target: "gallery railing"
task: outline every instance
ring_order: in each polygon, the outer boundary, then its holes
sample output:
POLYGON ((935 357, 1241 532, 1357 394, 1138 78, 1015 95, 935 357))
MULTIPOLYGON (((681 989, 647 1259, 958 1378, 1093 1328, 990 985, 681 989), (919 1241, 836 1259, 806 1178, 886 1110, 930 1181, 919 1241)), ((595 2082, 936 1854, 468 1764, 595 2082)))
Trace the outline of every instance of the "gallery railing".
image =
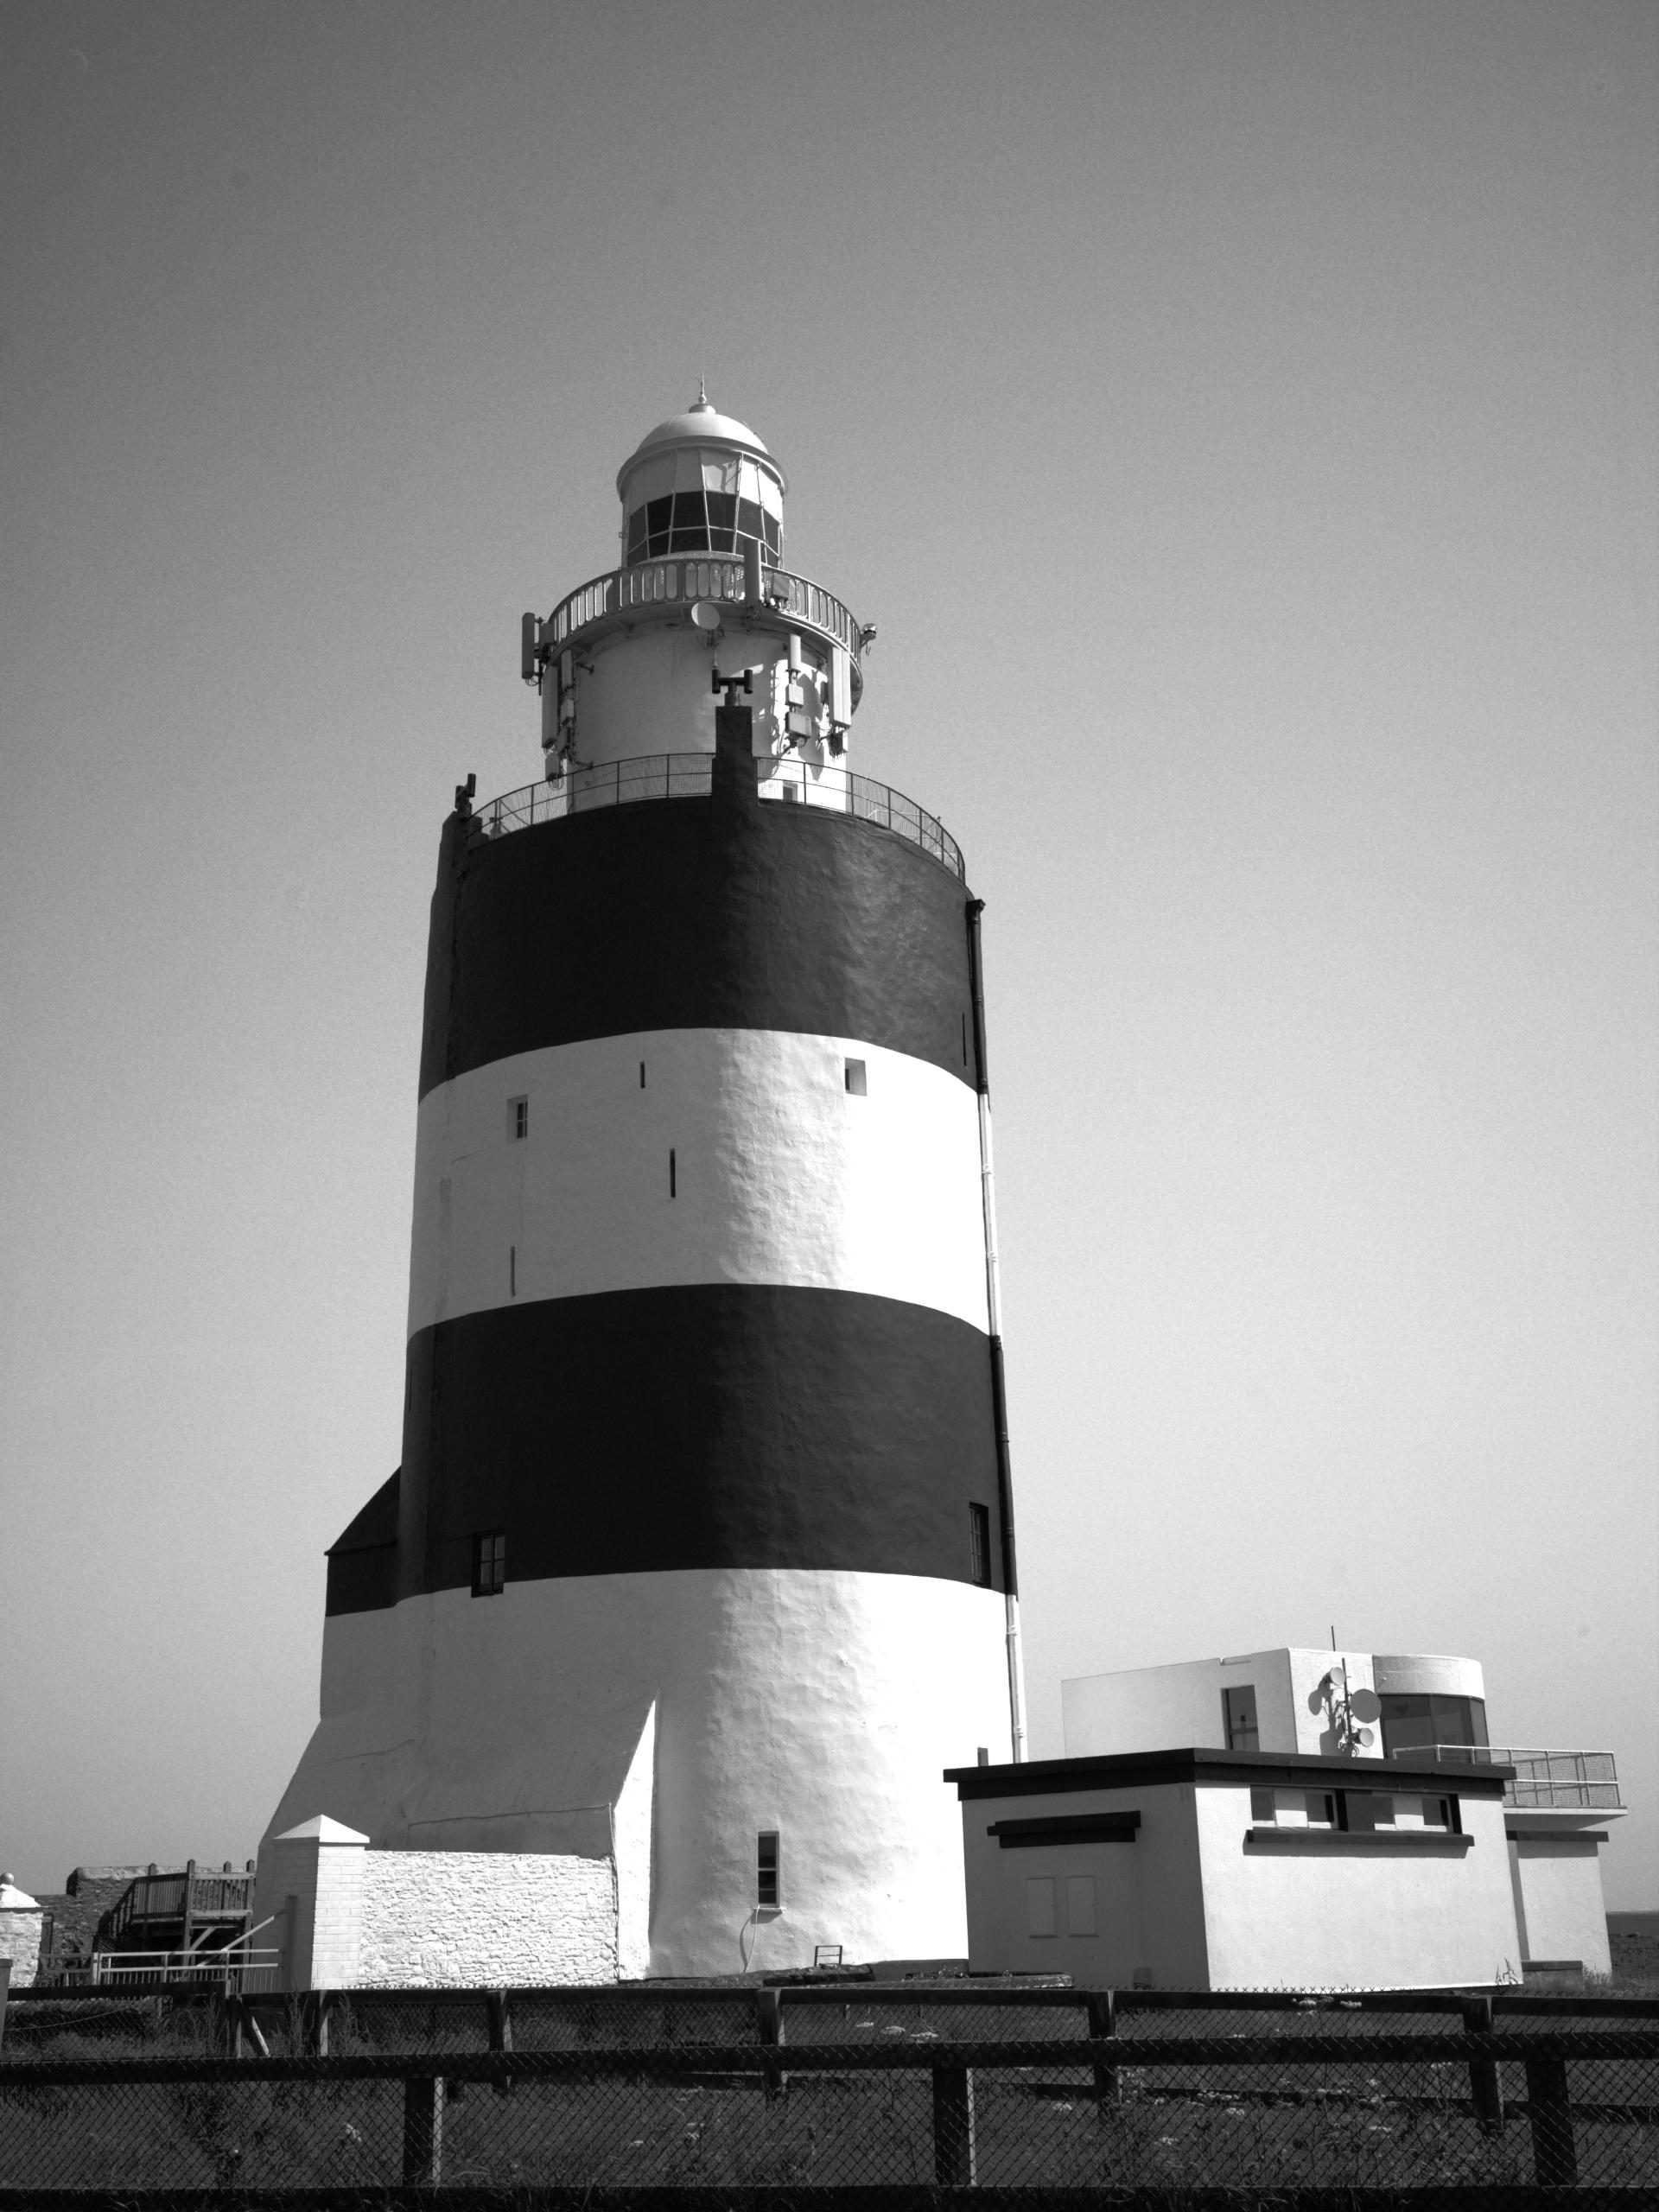
MULTIPOLYGON (((646 613, 654 607, 705 601, 741 604, 747 599, 744 561, 705 555, 649 561, 597 576, 569 594, 539 626, 540 641, 557 652, 602 625, 646 613)), ((857 666, 864 633, 849 610, 835 595, 805 578, 779 569, 761 569, 760 605, 846 649, 857 666)))
MULTIPOLYGON (((671 798, 707 798, 712 791, 714 755, 691 753, 635 758, 568 770, 558 780, 529 785, 484 803, 473 813, 474 836, 490 841, 541 823, 626 804, 671 798)), ((757 790, 762 800, 802 804, 872 823, 913 842, 963 880, 966 876, 961 848, 939 821, 899 791, 830 762, 819 766, 795 755, 775 761, 756 759, 757 790)))

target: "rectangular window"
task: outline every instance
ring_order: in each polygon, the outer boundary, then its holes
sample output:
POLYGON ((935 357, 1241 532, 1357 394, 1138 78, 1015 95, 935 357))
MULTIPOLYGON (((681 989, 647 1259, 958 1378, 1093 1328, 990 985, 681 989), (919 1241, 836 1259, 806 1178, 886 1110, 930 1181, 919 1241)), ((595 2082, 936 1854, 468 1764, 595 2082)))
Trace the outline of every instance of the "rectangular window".
POLYGON ((509 1293, 511 1297, 517 1297, 517 1260, 516 1245, 512 1245, 509 1251, 509 1293))
POLYGON ((969 1508, 970 1519, 970 1561, 972 1581, 980 1588, 992 1587, 990 1519, 988 1507, 979 1503, 970 1503, 969 1508))
POLYGON ((522 1141, 527 1137, 528 1109, 528 1096, 516 1096, 507 1101, 508 1135, 510 1141, 522 1141))
POLYGON ((499 1594, 505 1586, 505 1531, 498 1529, 475 1532, 473 1541, 473 1575, 472 1593, 475 1598, 499 1594))
POLYGON ((1395 1825, 1395 1801, 1393 1796, 1365 1791, 1344 1791, 1342 1795, 1344 1817, 1342 1825, 1350 1832, 1358 1834, 1371 1833, 1381 1827, 1390 1827, 1395 1825))
POLYGON ((1051 1937, 1057 1934, 1056 1909, 1056 1885, 1053 1878, 1032 1878, 1027 1881, 1027 1932, 1031 1936, 1051 1937))
POLYGON ((868 1095, 867 1065, 863 1060, 848 1059, 845 1063, 845 1090, 849 1094, 861 1096, 868 1095))
POLYGON ((1096 1886, 1094 1876, 1066 1877, 1066 1904, 1068 1931, 1071 1936, 1094 1936, 1097 1932, 1096 1909, 1096 1886))
POLYGON ((646 1087, 645 1067, 645 1063, 642 1060, 639 1065, 639 1086, 642 1090, 646 1087))
POLYGON ((757 1840, 757 1905, 776 1907, 781 1904, 779 1835, 778 1832, 760 1832, 757 1840))
POLYGON ((677 1197, 677 1154, 675 1148, 671 1148, 669 1162, 669 1181, 671 1199, 677 1197))
POLYGON ((1230 1751, 1255 1751, 1260 1749, 1255 1692, 1252 1685, 1226 1688, 1224 1691, 1224 1706, 1226 1748, 1230 1751))
POLYGON ((1282 1789, 1253 1789, 1251 1794, 1252 1820, 1258 1824, 1271 1824, 1284 1827, 1335 1827, 1338 1824, 1336 1798, 1332 1794, 1318 1790, 1282 1789))

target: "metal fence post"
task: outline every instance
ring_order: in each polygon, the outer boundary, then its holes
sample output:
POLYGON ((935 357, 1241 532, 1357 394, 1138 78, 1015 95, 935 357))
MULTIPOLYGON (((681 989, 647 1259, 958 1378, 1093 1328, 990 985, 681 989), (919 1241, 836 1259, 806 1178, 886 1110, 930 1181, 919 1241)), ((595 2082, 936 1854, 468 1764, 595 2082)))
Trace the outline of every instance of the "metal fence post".
MULTIPOLYGON (((1087 2003, 1088 2031, 1090 2041, 1114 2039, 1116 2034, 1115 1991, 1106 1990, 1089 1993, 1087 2003)), ((1096 2062, 1094 2068, 1096 2101, 1103 2118, 1107 2108, 1118 2101, 1121 2094, 1119 2073, 1116 2066, 1096 2062)))
MULTIPOLYGON (((1491 2057, 1471 2057, 1469 2066, 1471 2100, 1478 2125, 1483 2133, 1502 2135, 1504 2126, 1504 2113, 1498 2063, 1491 2057)), ((1465 2035, 1491 2035, 1493 2031, 1493 2006, 1491 1996, 1470 1996, 1460 2000, 1463 2024, 1465 2035)))
MULTIPOLYGON (((501 1990, 487 1993, 486 2010, 489 2048, 493 2051, 507 2053, 512 2050, 512 2031, 510 2003, 506 1991, 501 1990)), ((513 2086, 511 2077, 498 2078, 494 2085, 496 2094, 502 2096, 509 2094, 513 2086)))
MULTIPOLYGON (((775 2050, 783 2044, 782 1993, 780 1989, 762 1987, 756 1991, 757 2015, 759 2038, 762 2047, 775 2050)), ((783 2089, 782 2067, 774 2060, 768 2059, 763 2065, 764 2094, 768 2104, 776 2101, 783 2089)))
POLYGON ((972 2070, 965 2067, 939 2064, 932 2071, 932 2101, 936 2182, 944 2186, 974 2186, 976 2183, 976 2152, 972 2070))
POLYGON ((436 2185, 441 2180, 443 2101, 442 2076, 426 2075, 407 2077, 404 2085, 402 2180, 405 2186, 436 2185))
POLYGON ((1524 2060, 1535 2182, 1541 2187, 1573 2185, 1578 2181, 1577 2161, 1565 2059, 1540 2057, 1524 2060))

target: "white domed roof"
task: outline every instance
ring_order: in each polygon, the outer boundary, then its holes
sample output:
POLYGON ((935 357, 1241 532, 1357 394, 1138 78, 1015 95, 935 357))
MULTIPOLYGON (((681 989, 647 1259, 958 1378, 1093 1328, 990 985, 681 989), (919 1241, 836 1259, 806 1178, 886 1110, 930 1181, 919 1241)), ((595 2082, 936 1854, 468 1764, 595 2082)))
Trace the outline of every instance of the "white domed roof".
POLYGON ((656 448, 702 444, 724 445, 767 460, 772 472, 782 480, 782 473, 762 441, 743 423, 719 413, 700 389, 699 400, 684 411, 664 420, 648 432, 619 472, 616 484, 620 497, 626 480, 636 466, 656 448))

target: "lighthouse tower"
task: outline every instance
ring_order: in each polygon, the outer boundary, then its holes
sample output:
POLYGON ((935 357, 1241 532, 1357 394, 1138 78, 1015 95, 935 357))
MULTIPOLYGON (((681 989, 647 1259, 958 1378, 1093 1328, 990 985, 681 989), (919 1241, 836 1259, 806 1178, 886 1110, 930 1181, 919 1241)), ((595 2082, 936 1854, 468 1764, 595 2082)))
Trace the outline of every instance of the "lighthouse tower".
POLYGON ((402 1466, 330 1549, 321 1721, 269 1833, 325 1815, 391 1849, 609 1854, 644 1804, 650 1873, 627 1957, 637 1969, 681 1975, 810 1965, 820 1943, 854 1959, 962 1954, 965 1926, 959 1829, 943 1768, 1022 1751, 1013 1536, 997 1319, 977 917, 956 844, 931 815, 849 766, 870 629, 785 564, 784 473, 757 436, 702 398, 648 435, 620 469, 621 562, 523 626, 522 674, 540 690, 543 779, 482 806, 463 788, 443 831, 432 912, 420 1076, 402 1466))

